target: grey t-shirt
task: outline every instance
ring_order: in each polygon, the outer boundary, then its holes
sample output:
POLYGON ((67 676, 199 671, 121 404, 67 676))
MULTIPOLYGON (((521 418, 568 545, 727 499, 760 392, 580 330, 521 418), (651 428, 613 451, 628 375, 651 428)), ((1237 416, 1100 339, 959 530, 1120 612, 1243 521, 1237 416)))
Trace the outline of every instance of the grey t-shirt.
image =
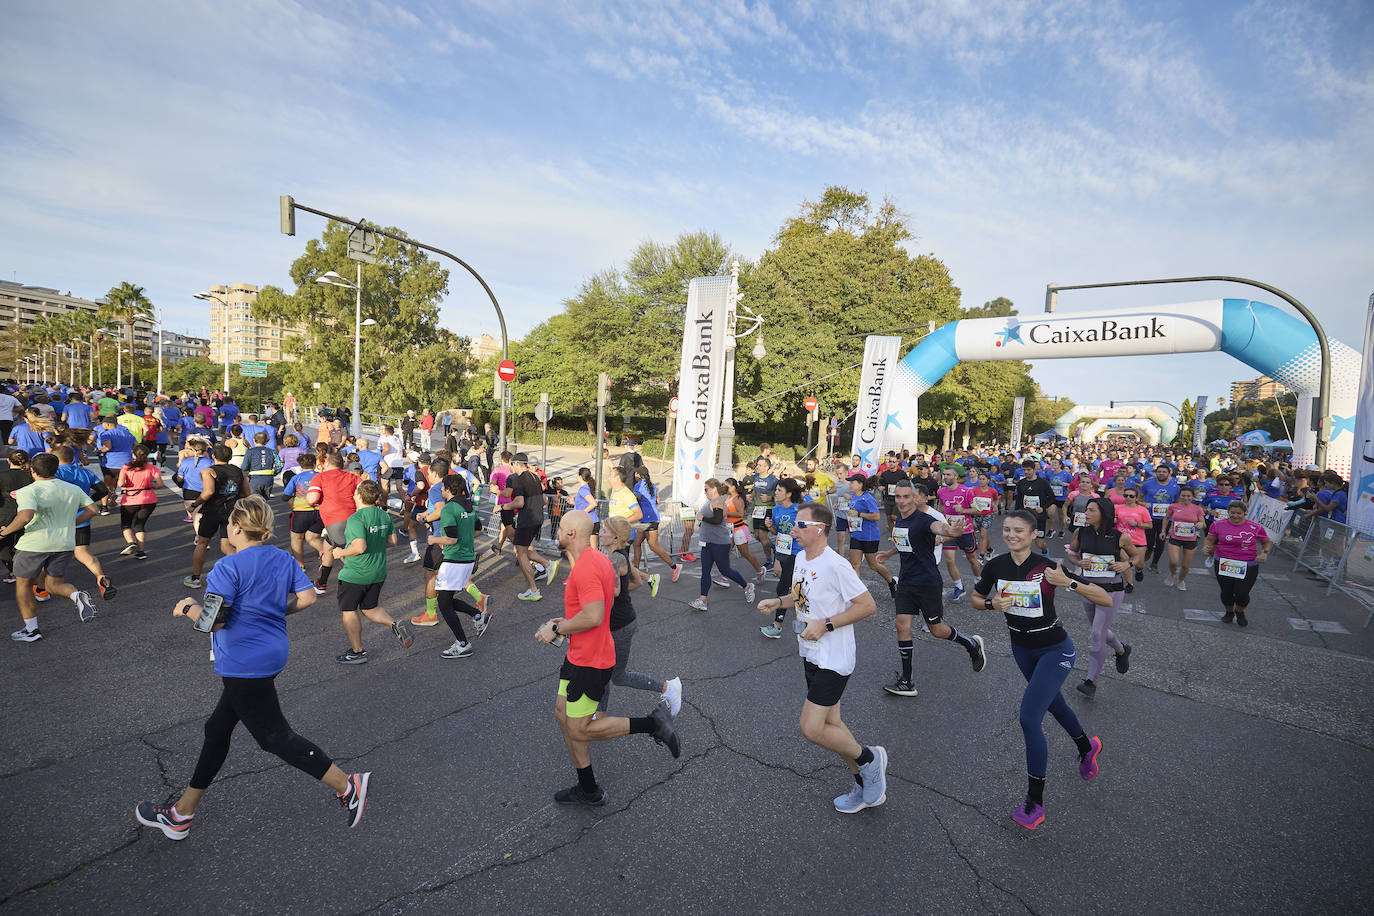
POLYGON ((717 544, 730 544, 732 532, 730 524, 722 509, 721 523, 712 525, 708 520, 716 510, 709 502, 700 507, 698 514, 700 521, 700 539, 702 543, 717 544))

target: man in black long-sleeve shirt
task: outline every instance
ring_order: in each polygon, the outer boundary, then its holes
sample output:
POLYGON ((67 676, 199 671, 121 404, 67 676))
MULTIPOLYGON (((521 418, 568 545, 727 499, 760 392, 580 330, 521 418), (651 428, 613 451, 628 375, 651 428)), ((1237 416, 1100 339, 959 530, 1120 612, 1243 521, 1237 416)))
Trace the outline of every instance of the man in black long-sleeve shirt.
POLYGON ((1036 545, 1042 555, 1047 555, 1048 551, 1045 539, 1047 508, 1054 503, 1055 496, 1050 483, 1038 475, 1038 462, 1028 459, 1022 462, 1024 476, 1016 482, 1014 501, 1014 508, 1027 510, 1035 514, 1037 521, 1035 536, 1036 545))

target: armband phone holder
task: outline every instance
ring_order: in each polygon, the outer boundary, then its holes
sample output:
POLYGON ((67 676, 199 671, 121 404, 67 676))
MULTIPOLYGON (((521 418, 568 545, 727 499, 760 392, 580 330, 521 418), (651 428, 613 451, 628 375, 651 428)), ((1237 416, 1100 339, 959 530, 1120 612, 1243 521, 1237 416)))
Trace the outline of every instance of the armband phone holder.
POLYGON ((225 603, 223 596, 213 593, 207 593, 200 614, 193 625, 194 629, 207 633, 212 632, 216 626, 224 624, 227 620, 229 609, 225 603))

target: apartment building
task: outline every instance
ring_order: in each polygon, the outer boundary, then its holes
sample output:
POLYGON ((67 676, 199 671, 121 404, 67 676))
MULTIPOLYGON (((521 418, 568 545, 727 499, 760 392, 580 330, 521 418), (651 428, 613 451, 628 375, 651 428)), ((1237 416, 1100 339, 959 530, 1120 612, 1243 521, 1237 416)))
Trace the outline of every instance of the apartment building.
POLYGON ((252 307, 258 296, 259 289, 255 284, 235 283, 228 286, 211 286, 209 292, 216 297, 209 300, 210 310, 209 358, 217 363, 224 360, 225 335, 227 322, 229 362, 256 361, 276 362, 294 361, 295 357, 282 346, 288 338, 305 334, 305 326, 293 325, 274 320, 268 321, 253 318, 252 307))
MULTIPOLYGON (((163 361, 167 363, 173 363, 186 359, 208 357, 210 350, 210 339, 192 336, 163 330, 160 341, 163 361)), ((157 358, 159 347, 155 343, 153 358, 157 358)))
MULTIPOLYGON (((25 285, 17 282, 0 280, 0 356, 0 367, 7 376, 19 377, 23 374, 18 361, 31 353, 22 343, 24 333, 42 318, 79 312, 97 312, 104 300, 89 300, 52 288, 25 285)), ((139 321, 134 324, 134 348, 137 353, 145 355, 153 352, 154 324, 148 321, 139 321)), ((122 335, 128 329, 120 322, 113 325, 122 335)))
POLYGON ((1262 375, 1252 380, 1233 382, 1231 386, 1231 399, 1232 403, 1249 399, 1271 399, 1288 393, 1288 389, 1268 376, 1262 375))

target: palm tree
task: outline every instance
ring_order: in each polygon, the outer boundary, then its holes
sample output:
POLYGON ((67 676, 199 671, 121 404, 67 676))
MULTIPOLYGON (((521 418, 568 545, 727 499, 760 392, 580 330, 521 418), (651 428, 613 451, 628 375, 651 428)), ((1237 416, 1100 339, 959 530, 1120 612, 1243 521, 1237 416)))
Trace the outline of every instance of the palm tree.
MULTIPOLYGON (((155 317, 152 303, 145 295, 142 287, 123 281, 119 286, 111 288, 97 313, 102 318, 121 322, 126 326, 130 357, 130 384, 133 378, 133 347, 135 323, 140 320, 154 321, 155 317)), ((116 385, 122 383, 122 379, 116 379, 116 385)))

